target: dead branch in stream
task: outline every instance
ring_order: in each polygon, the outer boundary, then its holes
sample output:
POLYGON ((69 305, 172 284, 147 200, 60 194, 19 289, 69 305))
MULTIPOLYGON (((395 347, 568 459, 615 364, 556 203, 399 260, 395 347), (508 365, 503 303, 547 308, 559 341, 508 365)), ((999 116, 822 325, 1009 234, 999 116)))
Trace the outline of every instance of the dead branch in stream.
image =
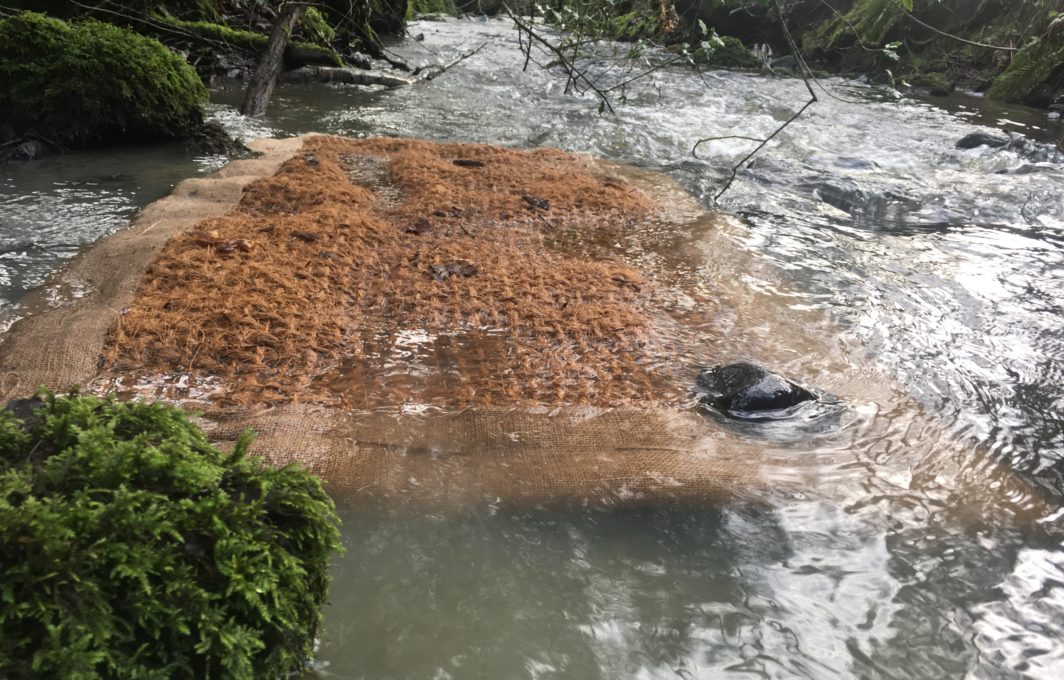
POLYGON ((283 55, 294 27, 308 6, 302 3, 288 2, 283 7, 276 20, 271 32, 266 49, 256 67, 248 86, 244 101, 241 107, 241 114, 248 116, 258 116, 264 113, 269 103, 274 87, 282 69, 283 55))
POLYGON ((419 67, 413 71, 412 75, 417 76, 416 82, 420 80, 432 80, 458 64, 475 55, 489 43, 484 42, 473 50, 462 54, 448 62, 419 67))
POLYGON ((534 42, 555 56, 568 75, 565 92, 569 93, 582 82, 588 90, 593 91, 600 101, 600 109, 615 113, 607 92, 599 88, 576 64, 576 58, 580 44, 573 44, 573 55, 567 55, 563 46, 553 44, 536 31, 534 25, 525 21, 514 12, 508 5, 504 5, 508 15, 514 22, 520 33, 527 37, 527 42, 522 41, 522 47, 525 51, 526 60, 525 65, 526 70, 531 57, 531 51, 534 42))

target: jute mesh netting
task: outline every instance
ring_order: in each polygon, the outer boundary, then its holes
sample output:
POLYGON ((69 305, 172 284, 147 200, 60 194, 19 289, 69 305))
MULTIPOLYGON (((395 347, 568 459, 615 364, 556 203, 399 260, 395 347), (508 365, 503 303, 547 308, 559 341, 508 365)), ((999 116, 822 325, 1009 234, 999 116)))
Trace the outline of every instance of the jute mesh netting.
POLYGON ((638 224, 665 218, 677 209, 591 159, 553 150, 517 151, 482 145, 314 136, 257 142, 260 158, 233 162, 210 178, 188 180, 140 214, 131 226, 83 252, 26 305, 31 312, 7 333, 0 349, 3 398, 25 397, 41 385, 60 391, 77 384, 95 391, 163 398, 197 408, 211 437, 226 443, 248 426, 258 432, 257 451, 277 463, 301 460, 339 492, 524 501, 726 496, 758 484, 755 445, 743 444, 678 406, 686 390, 662 371, 658 276, 617 258, 591 255, 599 244, 622 238, 638 224), (89 292, 64 297, 64 289, 89 292))

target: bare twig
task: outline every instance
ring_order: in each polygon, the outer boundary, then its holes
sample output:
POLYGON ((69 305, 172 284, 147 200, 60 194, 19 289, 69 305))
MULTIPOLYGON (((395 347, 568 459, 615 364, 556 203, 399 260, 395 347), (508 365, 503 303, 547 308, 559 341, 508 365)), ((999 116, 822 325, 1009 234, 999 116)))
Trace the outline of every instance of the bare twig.
POLYGON ((480 52, 488 43, 486 41, 470 52, 464 53, 447 63, 431 65, 420 71, 420 76, 419 80, 431 80, 437 77, 456 65, 480 52))
POLYGON ((526 22, 505 4, 508 15, 514 22, 518 29, 524 33, 528 39, 526 46, 526 62, 530 57, 531 48, 534 41, 556 56, 569 76, 565 91, 569 91, 570 86, 581 82, 599 98, 604 109, 614 114, 614 110, 607 91, 601 89, 575 64, 575 60, 570 58, 561 47, 553 44, 535 31, 535 27, 526 22))
POLYGON ((897 0, 892 0, 911 21, 938 34, 969 45, 1001 51, 1016 52, 1021 48, 1007 46, 998 46, 969 40, 964 38, 941 30, 919 19, 911 12, 901 5, 897 0))
POLYGON ((780 21, 786 38, 795 55, 800 68, 800 72, 810 97, 808 101, 770 134, 764 138, 755 138, 740 136, 710 137, 698 140, 692 148, 692 154, 697 158, 697 149, 701 144, 718 139, 736 138, 759 142, 755 148, 750 152, 732 168, 728 179, 722 188, 714 197, 714 202, 718 201, 730 188, 734 182, 740 169, 785 129, 801 116, 808 109, 819 100, 810 80, 811 73, 808 66, 787 26, 786 18, 778 0, 772 0, 780 16, 780 21))

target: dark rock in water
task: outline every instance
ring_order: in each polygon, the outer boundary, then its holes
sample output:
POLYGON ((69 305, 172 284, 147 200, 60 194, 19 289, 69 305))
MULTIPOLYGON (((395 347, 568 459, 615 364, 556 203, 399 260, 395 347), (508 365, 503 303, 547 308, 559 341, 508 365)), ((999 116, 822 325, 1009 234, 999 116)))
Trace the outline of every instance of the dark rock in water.
POLYGON ((312 45, 290 44, 285 49, 283 57, 285 65, 292 69, 307 66, 339 66, 343 63, 338 61, 338 57, 332 50, 312 45))
POLYGON ((793 382, 753 364, 747 363, 736 363, 704 370, 698 377, 697 384, 705 393, 699 402, 704 406, 740 419, 751 419, 792 408, 805 402, 818 400, 815 394, 793 382))
POLYGON ((244 158, 254 155, 252 151, 241 142, 232 137, 218 122, 210 121, 194 128, 184 142, 188 150, 196 153, 208 155, 224 155, 233 158, 244 158))
POLYGON ((773 70, 788 70, 793 71, 797 70, 798 66, 796 58, 792 55, 786 55, 773 59, 770 63, 770 68, 773 70))
POLYGON ((367 70, 372 69, 374 66, 372 56, 358 52, 352 52, 346 55, 346 60, 350 65, 360 69, 367 70))
POLYGON ((1009 137, 976 132, 968 134, 957 142, 955 146, 960 149, 973 149, 982 146, 987 146, 991 148, 1000 148, 1009 145, 1010 141, 1009 137))

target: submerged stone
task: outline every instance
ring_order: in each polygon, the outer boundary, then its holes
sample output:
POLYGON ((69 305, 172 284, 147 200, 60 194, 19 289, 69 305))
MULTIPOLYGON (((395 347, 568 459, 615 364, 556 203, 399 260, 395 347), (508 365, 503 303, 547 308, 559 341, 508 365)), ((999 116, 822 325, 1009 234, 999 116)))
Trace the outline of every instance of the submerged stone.
POLYGON ((1005 136, 994 135, 980 132, 974 132, 965 136, 956 142, 955 146, 959 149, 973 149, 982 146, 986 146, 992 148, 999 148, 1004 147, 1009 144, 1009 138, 1005 136))
POLYGON ((697 385, 705 392, 700 402, 703 406, 736 418, 749 419, 786 410, 818 398, 812 392, 791 381, 754 364, 742 362, 706 369, 698 376, 697 385))

